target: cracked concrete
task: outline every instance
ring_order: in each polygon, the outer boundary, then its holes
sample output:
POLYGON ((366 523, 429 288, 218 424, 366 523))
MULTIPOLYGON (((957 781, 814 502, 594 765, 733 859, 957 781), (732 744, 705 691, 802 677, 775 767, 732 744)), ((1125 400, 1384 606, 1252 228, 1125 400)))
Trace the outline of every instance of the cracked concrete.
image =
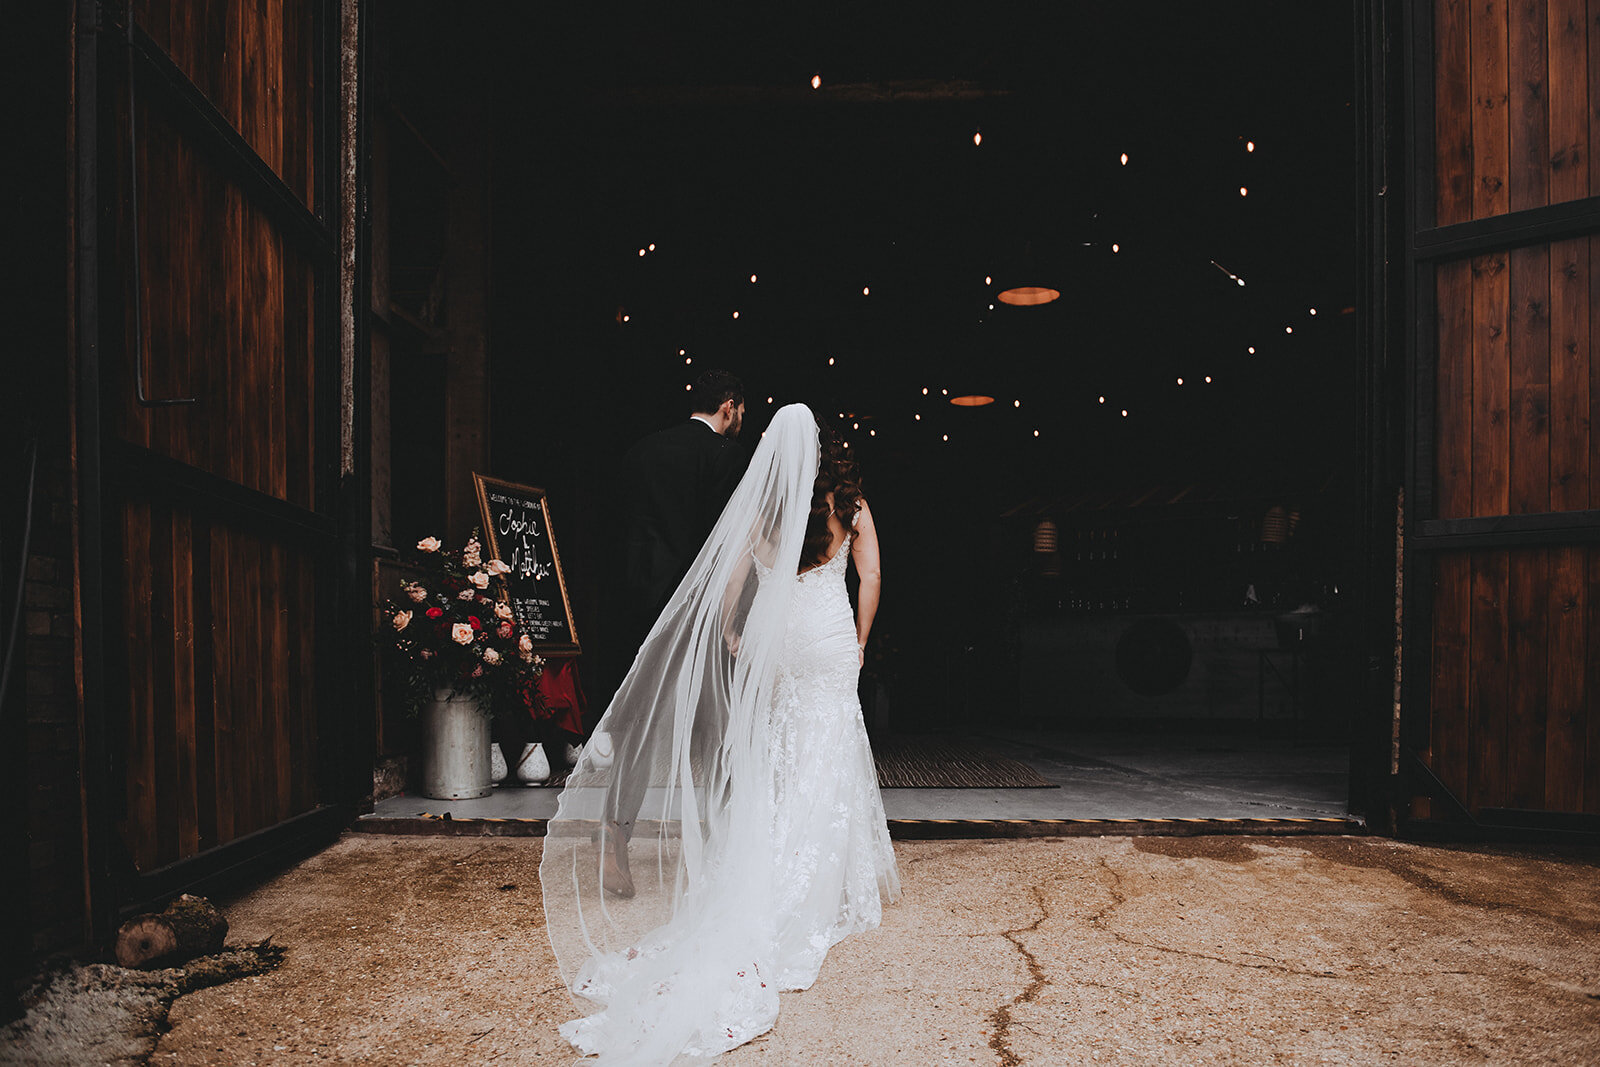
MULTIPOLYGON (((1121 838, 897 842, 906 892, 878 930, 837 945, 812 990, 784 996, 776 1030, 723 1058, 728 1067, 783 1065, 1344 1064, 1597 1063, 1600 1054, 1600 852, 1425 847, 1372 838, 1121 838)), ((150 1062, 160 1064, 303 1064, 330 1060, 376 1064, 548 1064, 572 1061, 554 1026, 572 1013, 544 940, 536 877, 540 840, 351 836, 224 907, 237 937, 272 938, 289 951, 277 972, 179 997, 150 1062)))

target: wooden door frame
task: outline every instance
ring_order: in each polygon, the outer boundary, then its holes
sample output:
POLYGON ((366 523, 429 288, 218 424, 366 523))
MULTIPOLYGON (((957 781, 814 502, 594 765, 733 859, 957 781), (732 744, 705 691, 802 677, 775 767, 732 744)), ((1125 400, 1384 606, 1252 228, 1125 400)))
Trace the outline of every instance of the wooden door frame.
MULTIPOLYGON (((187 889, 208 892, 252 877, 327 843, 353 819, 370 777, 371 686, 363 671, 337 670, 335 664, 364 662, 369 652, 371 593, 364 571, 370 522, 363 409, 367 373, 361 315, 349 368, 343 368, 342 250, 347 232, 356 235, 358 293, 364 256, 361 219, 343 217, 340 90, 345 33, 342 0, 314 0, 318 22, 313 61, 321 88, 318 120, 315 212, 307 208, 142 29, 134 28, 131 52, 118 0, 76 0, 74 74, 75 209, 74 214, 75 450, 84 737, 84 836, 90 936, 101 940, 127 915, 187 889), (277 527, 318 542, 323 624, 334 634, 318 666, 318 808, 130 880, 116 870, 113 858, 119 781, 114 774, 109 628, 119 621, 107 604, 109 572, 119 545, 113 528, 116 481, 131 478, 144 490, 202 504, 208 511, 277 527), (156 92, 190 137, 295 241, 312 253, 316 321, 314 371, 317 393, 331 410, 314 421, 317 457, 313 506, 309 512, 113 439, 102 392, 102 284, 116 276, 102 257, 103 198, 119 181, 124 161, 108 157, 107 123, 116 88, 107 80, 131 60, 137 67, 142 92, 156 92), (354 431, 347 454, 341 436, 342 398, 354 398, 354 431)), ((358 103, 364 62, 359 4, 353 6, 358 103)), ((358 155, 357 204, 364 206, 365 166, 358 155)), ((357 143, 364 146, 364 118, 357 103, 357 143)))

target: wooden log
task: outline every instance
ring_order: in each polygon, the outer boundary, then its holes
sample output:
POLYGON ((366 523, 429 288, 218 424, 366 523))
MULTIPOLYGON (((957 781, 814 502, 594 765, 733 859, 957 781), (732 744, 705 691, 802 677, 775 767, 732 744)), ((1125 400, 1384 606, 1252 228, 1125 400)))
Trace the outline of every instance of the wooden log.
POLYGON ((197 956, 210 955, 221 950, 228 930, 227 920, 205 897, 184 894, 171 902, 163 912, 140 915, 123 924, 118 933, 115 952, 118 963, 123 967, 149 969, 158 966, 169 966, 197 956))

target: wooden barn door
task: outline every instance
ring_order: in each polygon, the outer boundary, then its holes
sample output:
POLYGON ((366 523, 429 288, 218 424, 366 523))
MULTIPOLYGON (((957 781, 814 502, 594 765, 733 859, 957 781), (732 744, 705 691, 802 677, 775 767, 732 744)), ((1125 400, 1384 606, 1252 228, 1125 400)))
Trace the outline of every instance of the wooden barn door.
POLYGON ((338 186, 328 147, 338 85, 329 5, 319 0, 137 0, 93 6, 95 41, 79 57, 96 71, 93 143, 100 212, 89 246, 98 260, 96 314, 99 440, 89 446, 101 468, 98 525, 104 569, 100 604, 102 738, 108 782, 98 783, 106 895, 124 909, 273 853, 349 817, 338 811, 338 720, 332 668, 346 628, 336 626, 338 555, 338 186))
POLYGON ((1412 414, 1407 516, 1408 680, 1406 733, 1416 816, 1432 821, 1569 829, 1600 828, 1600 362, 1591 353, 1600 322, 1600 2, 1580 0, 1438 0, 1414 5, 1409 27, 1411 164, 1412 414))

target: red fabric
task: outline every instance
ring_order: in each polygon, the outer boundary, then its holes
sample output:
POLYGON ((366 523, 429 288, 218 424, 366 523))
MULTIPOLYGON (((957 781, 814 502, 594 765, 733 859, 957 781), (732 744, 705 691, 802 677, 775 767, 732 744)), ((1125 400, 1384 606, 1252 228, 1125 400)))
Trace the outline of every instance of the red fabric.
POLYGON ((575 658, 548 659, 537 683, 543 710, 543 721, 557 728, 579 736, 584 733, 583 719, 587 704, 580 683, 575 658))

